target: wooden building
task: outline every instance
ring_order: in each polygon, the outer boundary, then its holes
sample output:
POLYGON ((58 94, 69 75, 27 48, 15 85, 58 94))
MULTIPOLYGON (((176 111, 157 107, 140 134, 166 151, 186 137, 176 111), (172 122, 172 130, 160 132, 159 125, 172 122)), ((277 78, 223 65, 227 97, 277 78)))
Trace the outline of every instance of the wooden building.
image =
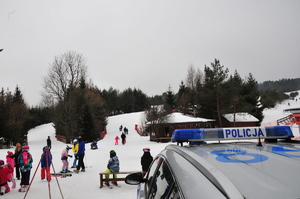
POLYGON ((168 118, 169 118, 167 122, 158 124, 156 124, 157 134, 157 136, 153 133, 150 134, 150 141, 166 142, 170 141, 174 130, 177 129, 199 128, 214 128, 215 126, 215 120, 202 118, 194 117, 187 115, 182 115, 184 114, 177 112, 175 112, 170 114, 168 118))

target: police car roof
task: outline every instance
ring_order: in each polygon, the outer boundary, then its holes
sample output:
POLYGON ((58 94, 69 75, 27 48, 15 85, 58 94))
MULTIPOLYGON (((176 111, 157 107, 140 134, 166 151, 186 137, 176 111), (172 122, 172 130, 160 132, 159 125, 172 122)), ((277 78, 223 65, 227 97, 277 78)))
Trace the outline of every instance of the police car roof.
MULTIPOLYGON (((170 145, 166 147, 166 151, 174 151, 183 157, 196 167, 204 175, 222 192, 229 198, 239 194, 245 198, 300 198, 300 189, 298 188, 300 179, 299 164, 300 166, 300 143, 285 142, 269 143, 262 143, 262 146, 257 146, 257 141, 236 142, 214 143, 202 144, 198 145, 182 147, 175 145, 170 145)), ((177 169, 181 166, 176 165, 177 169)))

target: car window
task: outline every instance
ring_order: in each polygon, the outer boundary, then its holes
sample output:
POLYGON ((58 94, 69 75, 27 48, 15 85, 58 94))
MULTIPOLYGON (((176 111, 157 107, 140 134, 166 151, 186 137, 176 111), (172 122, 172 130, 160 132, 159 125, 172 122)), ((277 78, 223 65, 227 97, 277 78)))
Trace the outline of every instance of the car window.
POLYGON ((178 192, 178 188, 176 182, 175 182, 170 169, 166 161, 163 160, 163 158, 157 158, 153 163, 151 168, 149 172, 147 184, 148 191, 148 198, 151 199, 179 199, 180 197, 178 192))

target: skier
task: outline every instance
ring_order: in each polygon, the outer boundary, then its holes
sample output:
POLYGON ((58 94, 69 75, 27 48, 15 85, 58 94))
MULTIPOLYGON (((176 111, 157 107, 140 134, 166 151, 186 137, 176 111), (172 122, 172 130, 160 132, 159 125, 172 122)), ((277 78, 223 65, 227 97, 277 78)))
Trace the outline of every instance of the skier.
POLYGON ((122 124, 119 128, 120 133, 121 132, 123 128, 122 124))
POLYGON ((10 188, 7 182, 8 181, 7 176, 11 174, 12 174, 13 170, 13 168, 9 163, 6 165, 4 165, 4 161, 2 160, 0 160, 0 195, 4 195, 6 193, 10 192, 10 188))
MULTIPOLYGON (((110 158, 107 165, 107 169, 103 172, 110 173, 114 173, 119 172, 120 169, 119 164, 119 160, 117 156, 116 157, 116 152, 113 150, 111 150, 110 153, 110 158)), ((117 187, 118 185, 116 181, 112 181, 112 184, 116 185, 117 187)), ((113 174, 113 178, 117 178, 117 174, 113 174)), ((109 175, 105 175, 105 179, 108 179, 109 177, 109 175)), ((109 186, 110 186, 109 182, 105 182, 106 185, 109 186)))
POLYGON ((125 133, 122 133, 121 136, 123 146, 126 142, 126 137, 125 133))
POLYGON ((74 154, 74 158, 73 163, 71 168, 76 168, 76 164, 78 159, 78 153, 77 155, 78 151, 78 140, 75 138, 73 141, 72 150, 74 154))
POLYGON ((51 148, 51 140, 49 135, 47 139, 46 142, 47 140, 47 144, 49 151, 51 148))
POLYGON ((97 149, 98 149, 97 142, 98 141, 94 140, 93 141, 91 144, 91 148, 92 150, 97 149))
POLYGON ((78 138, 79 139, 78 154, 79 159, 78 164, 76 168, 76 170, 74 170, 74 172, 79 173, 81 167, 81 172, 85 172, 85 166, 83 161, 85 154, 85 143, 80 135, 78 138))
POLYGON ((115 138, 115 145, 118 145, 118 142, 120 138, 117 136, 115 138))
POLYGON ((44 146, 46 147, 43 147, 43 154, 41 156, 41 180, 44 180, 46 177, 48 182, 52 181, 51 180, 50 169, 50 167, 52 163, 52 155, 49 149, 48 150, 48 146, 44 146))
POLYGON ((68 170, 69 163, 68 162, 68 157, 69 157, 73 158, 71 157, 73 156, 68 154, 69 149, 70 149, 72 148, 67 145, 65 149, 64 148, 61 155, 61 159, 63 163, 62 169, 61 173, 67 173, 72 171, 68 170))
POLYGON ((22 192, 26 192, 28 188, 29 185, 30 175, 31 170, 32 166, 33 159, 30 153, 29 152, 29 147, 30 146, 26 145, 22 147, 22 151, 18 158, 18 163, 20 167, 21 175, 21 180, 20 184, 21 188, 17 191, 22 192))
POLYGON ((127 134, 128 134, 128 130, 125 126, 124 128, 124 133, 127 134))
POLYGON ((141 160, 142 170, 144 175, 146 174, 153 160, 153 158, 150 153, 150 149, 148 148, 144 148, 143 150, 144 154, 142 155, 141 160))
POLYGON ((22 148, 20 143, 17 143, 15 149, 14 157, 15 159, 15 165, 16 177, 19 181, 20 179, 20 171, 19 167, 18 158, 22 151, 22 148))

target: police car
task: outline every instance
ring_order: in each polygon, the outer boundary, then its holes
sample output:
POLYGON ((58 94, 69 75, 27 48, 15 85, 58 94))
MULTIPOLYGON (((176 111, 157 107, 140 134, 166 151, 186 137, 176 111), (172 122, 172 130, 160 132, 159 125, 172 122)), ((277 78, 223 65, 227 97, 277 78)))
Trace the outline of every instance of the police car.
POLYGON ((169 145, 154 159, 147 174, 137 173, 129 174, 125 179, 125 183, 133 185, 138 185, 137 198, 143 198, 180 199, 184 198, 189 199, 207 198, 212 199, 226 198, 249 199, 271 199, 278 198, 282 199, 295 198, 300 198, 300 143, 291 139, 293 135, 289 126, 276 126, 274 127, 225 128, 203 129, 183 129, 174 131, 172 137, 172 141, 178 143, 169 145))

